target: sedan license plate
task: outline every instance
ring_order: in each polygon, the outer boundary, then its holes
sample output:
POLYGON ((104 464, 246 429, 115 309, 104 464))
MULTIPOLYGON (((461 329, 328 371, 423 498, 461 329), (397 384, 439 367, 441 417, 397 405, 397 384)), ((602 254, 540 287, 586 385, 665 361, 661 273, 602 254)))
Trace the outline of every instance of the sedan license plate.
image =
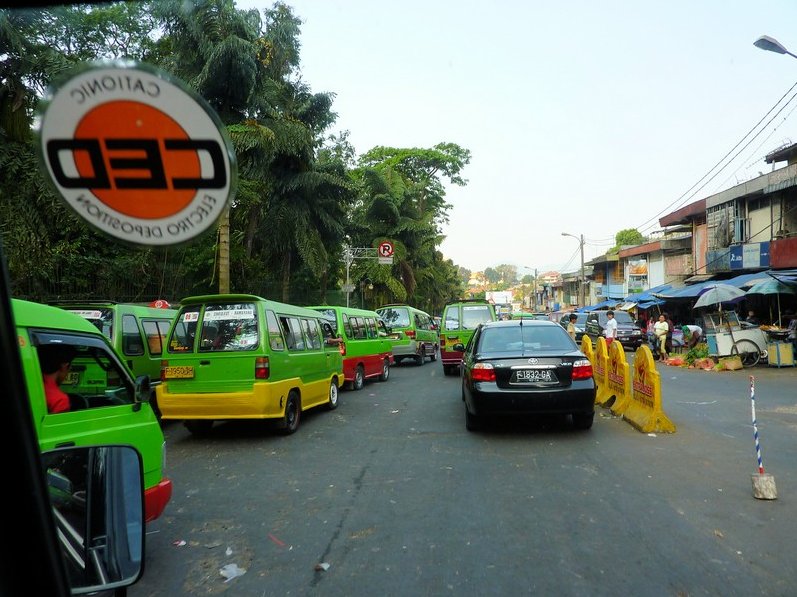
POLYGON ((556 382, 557 380, 555 373, 550 369, 523 369, 515 371, 515 378, 513 381, 516 383, 526 383, 549 382, 556 382))
POLYGON ((165 373, 165 379, 192 379, 194 376, 194 368, 191 366, 171 366, 166 368, 165 373))

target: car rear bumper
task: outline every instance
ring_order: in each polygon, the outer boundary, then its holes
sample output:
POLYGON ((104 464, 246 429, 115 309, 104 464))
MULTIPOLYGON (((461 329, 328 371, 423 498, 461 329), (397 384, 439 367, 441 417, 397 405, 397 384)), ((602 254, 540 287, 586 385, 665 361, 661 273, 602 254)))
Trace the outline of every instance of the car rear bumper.
POLYGON ((164 478, 156 485, 145 490, 144 494, 145 506, 145 522, 150 522, 156 519, 162 514, 172 495, 172 484, 171 480, 164 478))
POLYGON ((454 365, 458 366, 462 364, 463 353, 456 351, 448 351, 441 348, 440 351, 440 358, 443 366, 450 366, 454 365))
POLYGON ((589 382, 576 382, 569 387, 535 390, 535 391, 507 389, 498 388, 495 382, 478 382, 465 390, 467 408, 473 415, 537 414, 555 414, 588 413, 594 412, 596 389, 591 379, 589 382))

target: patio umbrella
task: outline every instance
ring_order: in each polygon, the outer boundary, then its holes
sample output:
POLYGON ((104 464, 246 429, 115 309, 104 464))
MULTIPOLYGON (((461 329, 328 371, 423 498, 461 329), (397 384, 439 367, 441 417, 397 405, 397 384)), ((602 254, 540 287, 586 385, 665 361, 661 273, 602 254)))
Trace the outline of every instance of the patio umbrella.
POLYGON ((693 308, 705 307, 713 305, 719 305, 719 309, 722 310, 722 303, 732 302, 745 297, 745 292, 739 288, 728 284, 717 283, 712 285, 707 286, 705 290, 701 293, 694 305, 693 308))
POLYGON ((774 278, 769 278, 771 279, 756 284, 747 290, 746 294, 770 295, 774 294, 777 295, 778 311, 778 325, 781 326, 780 294, 794 294, 796 293, 794 288, 774 278))

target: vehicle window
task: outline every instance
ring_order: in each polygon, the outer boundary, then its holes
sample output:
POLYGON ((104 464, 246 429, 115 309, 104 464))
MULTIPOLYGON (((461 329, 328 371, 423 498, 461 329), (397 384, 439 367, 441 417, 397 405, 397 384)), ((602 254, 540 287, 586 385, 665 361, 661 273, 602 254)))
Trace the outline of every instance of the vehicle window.
POLYGON ((255 305, 251 303, 221 303, 206 305, 202 319, 199 348, 199 352, 233 351, 252 350, 258 346, 258 329, 255 305))
POLYGON ((366 334, 365 324, 362 317, 351 317, 350 320, 355 339, 366 339, 366 334))
POLYGON ((287 346, 289 351, 304 351, 306 345, 300 323, 298 318, 294 317, 281 316, 280 321, 284 334, 285 334, 287 346))
POLYGON ((629 324, 629 325, 634 323, 632 319, 629 314, 625 311, 615 311, 615 318, 619 325, 620 323, 625 324, 629 324))
POLYGON ((349 315, 343 314, 343 325, 346 335, 349 339, 353 339, 355 336, 353 327, 353 323, 348 316, 349 315))
POLYGON ((446 310, 444 322, 444 330, 460 330, 459 311, 458 307, 451 307, 446 310))
POLYGON ((382 319, 378 319, 376 322, 378 327, 378 332, 377 332, 379 336, 389 336, 387 327, 385 323, 382 319))
POLYGON ((266 312, 266 316, 269 338, 269 342, 272 350, 284 350, 285 346, 280 327, 275 314, 270 310, 266 312))
POLYGON ((95 338, 72 335, 61 335, 36 333, 31 336, 37 347, 37 354, 44 379, 48 405, 64 399, 69 406, 62 412, 131 404, 134 402, 134 388, 131 380, 111 350, 102 342, 95 338), (49 377, 51 385, 47 383, 49 377))
POLYGON ((199 315, 200 305, 185 308, 179 315, 170 339, 168 347, 169 352, 185 352, 192 351, 194 347, 194 343, 199 315))
POLYGON ((494 352, 521 352, 543 350, 573 350, 573 341, 561 326, 518 326, 516 327, 488 328, 483 330, 480 337, 479 352, 489 353, 494 352))
POLYGON ((480 323, 484 323, 492 320, 490 309, 488 305, 466 305, 462 307, 462 329, 475 329, 480 323))
MULTIPOLYGON (((333 309, 315 309, 324 317, 325 321, 328 321, 332 328, 337 334, 337 326, 336 311, 333 309)), ((345 314, 342 318, 346 319, 345 314)))
POLYGON ((108 308, 86 309, 70 309, 67 310, 82 317, 90 322, 108 338, 113 339, 113 311, 108 308))
POLYGON ((378 337, 375 318, 370 317, 365 319, 365 323, 367 328, 367 334, 368 338, 376 338, 378 337))
POLYGON ((320 349, 322 345, 321 336, 318 321, 315 319, 302 318, 301 322, 305 337, 307 338, 308 344, 308 348, 313 349, 320 349))
POLYGON ((136 356, 144 354, 144 347, 141 335, 136 318, 132 314, 127 314, 122 317, 122 353, 128 356, 136 356))
POLYGON ((171 323, 167 320, 142 320, 141 323, 146 337, 150 355, 157 356, 163 354, 163 345, 171 323))
POLYGON ((410 327, 410 317, 409 310, 405 308, 397 308, 389 307, 378 310, 378 312, 387 325, 392 328, 403 328, 410 327))

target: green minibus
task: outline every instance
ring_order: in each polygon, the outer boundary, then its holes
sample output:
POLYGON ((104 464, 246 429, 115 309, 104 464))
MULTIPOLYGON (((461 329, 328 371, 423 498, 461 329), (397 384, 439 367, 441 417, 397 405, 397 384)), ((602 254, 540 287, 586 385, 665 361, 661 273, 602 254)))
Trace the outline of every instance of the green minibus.
POLYGON ((466 299, 448 303, 444 309, 440 334, 440 352, 444 375, 455 375, 462 364, 462 352, 453 349, 454 345, 460 343, 466 347, 478 325, 490 321, 497 321, 497 316, 493 305, 485 300, 479 299, 466 299))
MULTIPOLYGON (((148 375, 152 381, 150 403, 155 412, 159 417, 155 388, 160 378, 161 358, 166 337, 177 310, 166 307, 160 307, 104 301, 59 301, 51 304, 80 316, 89 321, 109 339, 117 352, 125 361, 134 376, 141 375, 148 375)), ((166 305, 163 301, 156 301, 152 304, 166 305)))
POLYGON ((341 352, 343 356, 343 365, 344 377, 350 389, 359 390, 363 388, 365 379, 378 378, 381 382, 389 379, 390 367, 394 362, 391 342, 384 324, 375 311, 339 306, 312 306, 308 308, 319 312, 328 320, 336 334, 341 340, 341 352))
POLYGON ((341 352, 330 326, 317 311, 269 300, 250 294, 223 294, 191 297, 184 299, 170 331, 161 366, 161 383, 156 390, 163 420, 183 420, 190 432, 196 435, 208 434, 216 420, 254 419, 276 420, 285 434, 296 432, 303 411, 321 405, 333 410, 338 404, 338 390, 344 378, 341 352))
POLYGON ((165 446, 163 433, 149 403, 151 389, 149 377, 145 375, 134 377, 103 334, 84 318, 52 306, 14 299, 12 305, 21 360, 41 452, 64 447, 123 444, 133 446, 141 454, 143 461, 145 511, 146 521, 152 521, 159 517, 172 496, 172 482, 164 476, 165 446), (47 364, 58 362, 57 368, 47 364), (53 360, 54 353, 62 356, 53 360))
POLYGON ((392 332, 400 331, 404 333, 393 344, 393 352, 396 363, 409 358, 417 365, 423 365, 427 356, 432 361, 436 361, 439 342, 437 327, 432 317, 424 311, 406 304, 392 304, 379 307, 376 311, 392 332))

